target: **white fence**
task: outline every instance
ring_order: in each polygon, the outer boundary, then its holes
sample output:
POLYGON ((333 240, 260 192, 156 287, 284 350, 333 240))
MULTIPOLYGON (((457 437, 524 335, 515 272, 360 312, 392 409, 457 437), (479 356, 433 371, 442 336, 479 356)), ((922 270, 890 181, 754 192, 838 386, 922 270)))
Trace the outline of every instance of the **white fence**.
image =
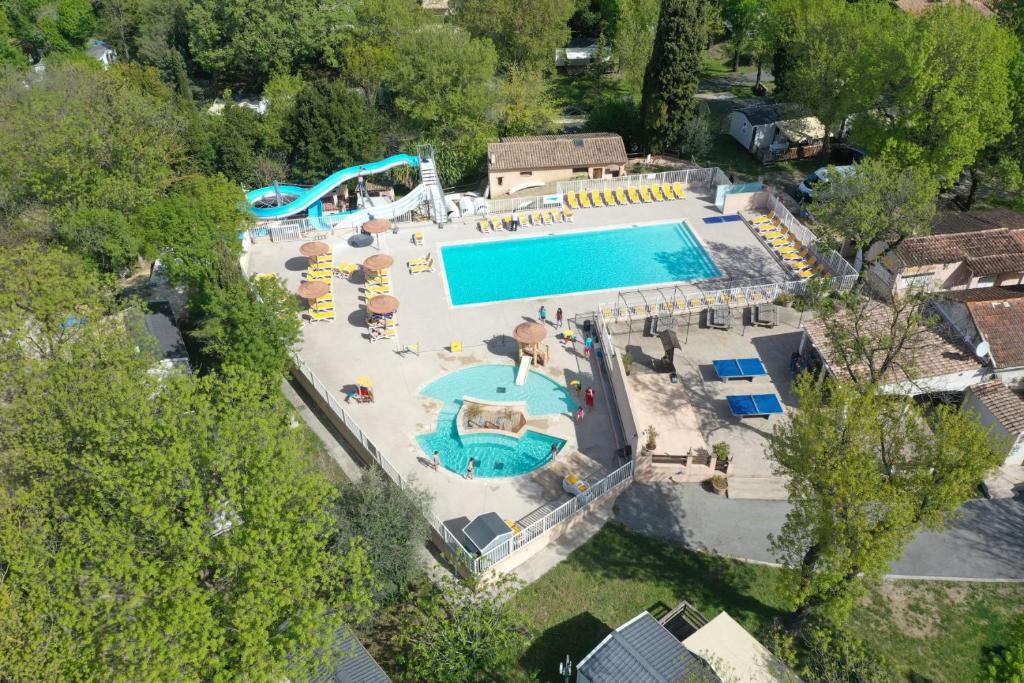
POLYGON ((487 207, 488 213, 510 213, 514 211, 526 211, 556 208, 561 206, 561 195, 537 195, 533 196, 511 197, 487 200, 487 207))
POLYGON ((848 281, 848 285, 844 284, 840 289, 850 289, 857 280, 857 270, 835 250, 829 249, 820 249, 816 244, 818 237, 810 230, 789 211, 778 197, 773 194, 768 198, 768 209, 774 212, 781 222, 808 250, 818 261, 824 265, 832 276, 839 279, 844 283, 848 281))
POLYGON ((516 534, 511 538, 488 552, 475 558, 472 567, 474 573, 480 573, 539 538, 546 532, 585 511, 587 507, 632 481, 634 461, 631 460, 604 478, 592 484, 587 494, 573 498, 516 534))
POLYGON ((724 173, 716 167, 667 171, 658 173, 634 174, 608 178, 594 179, 582 179, 559 182, 556 187, 559 194, 564 195, 569 192, 596 191, 611 189, 639 188, 646 185, 671 183, 680 182, 687 188, 698 185, 712 187, 718 184, 728 184, 728 180, 724 173))

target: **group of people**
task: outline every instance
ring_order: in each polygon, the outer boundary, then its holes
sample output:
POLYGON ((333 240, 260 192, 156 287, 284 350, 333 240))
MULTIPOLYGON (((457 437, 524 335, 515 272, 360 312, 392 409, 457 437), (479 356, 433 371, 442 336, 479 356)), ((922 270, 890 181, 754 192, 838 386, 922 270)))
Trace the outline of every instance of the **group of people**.
MULTIPOLYGON (((590 333, 585 337, 583 351, 585 359, 589 359, 593 352, 596 341, 590 333)), ((556 309, 554 322, 552 323, 557 329, 562 330, 564 323, 564 314, 562 308, 560 307, 556 309)), ((542 305, 538 312, 538 318, 542 324, 548 324, 548 313, 546 306, 542 305)), ((562 338, 566 344, 573 339, 572 330, 563 333, 562 338)))

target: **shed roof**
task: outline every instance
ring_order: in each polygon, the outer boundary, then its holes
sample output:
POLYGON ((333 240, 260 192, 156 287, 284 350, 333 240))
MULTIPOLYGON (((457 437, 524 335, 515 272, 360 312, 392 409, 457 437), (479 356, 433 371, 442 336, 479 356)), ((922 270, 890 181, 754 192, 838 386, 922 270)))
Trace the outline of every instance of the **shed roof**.
POLYGON ((651 615, 645 611, 624 624, 611 633, 578 664, 578 672, 592 683, 673 683, 686 680, 716 681, 720 680, 705 664, 702 660, 694 655, 651 615))
POLYGON ((796 675, 779 659, 725 612, 722 612, 683 641, 684 647, 706 660, 724 683, 771 683, 800 681, 796 675))
POLYGON ((600 166, 608 164, 622 165, 628 161, 622 137, 612 133, 582 133, 576 134, 503 138, 500 142, 488 144, 489 171, 519 170, 600 166))
MULTIPOLYGON (((886 371, 883 380, 891 385, 916 379, 921 380, 964 372, 978 371, 985 366, 962 341, 959 336, 948 324, 940 322, 924 330, 909 340, 894 364, 886 371)), ((834 372, 838 363, 823 320, 816 318, 804 321, 804 327, 809 339, 829 366, 834 372)), ((885 334, 893 319, 892 308, 880 302, 872 302, 868 306, 861 334, 870 334, 876 331, 880 336, 885 334)), ((853 371, 866 373, 865 367, 855 367, 853 371)), ((841 312, 835 316, 847 315, 841 312)))
POLYGON ((776 122, 776 126, 790 141, 800 143, 824 139, 825 133, 825 128, 818 118, 812 116, 785 120, 776 122))
POLYGON ((763 104, 748 106, 734 111, 745 116, 751 124, 755 126, 775 123, 783 121, 800 119, 806 112, 801 110, 799 106, 788 103, 779 103, 775 104, 763 104))
POLYGON ((342 626, 335 631, 333 647, 336 655, 330 663, 322 667, 310 677, 310 683, 391 683, 391 680, 354 635, 348 627, 342 626))
POLYGON ((972 386, 967 390, 975 395, 979 402, 986 407, 1006 430, 1011 433, 1019 433, 1024 432, 1024 400, 1012 391, 1001 380, 994 380, 972 386))
POLYGON ((479 516, 463 528, 463 533, 478 550, 483 551, 496 540, 502 537, 511 535, 511 529, 496 512, 488 512, 479 516))
POLYGON ((984 301, 970 301, 966 304, 976 327, 984 340, 989 343, 991 355, 996 368, 1003 368, 1024 366, 1024 300, 1018 295, 1007 298, 984 301))
MULTIPOLYGON (((908 238, 898 245, 894 253, 905 266, 918 266, 953 263, 994 256, 1017 255, 1024 257, 1024 231, 1000 228, 970 232, 939 234, 908 238)), ((993 265, 983 261, 977 264, 981 270, 993 265)), ((1014 259, 1000 265, 1018 262, 1014 259)))
POLYGON ((188 353, 169 302, 165 301, 152 301, 147 304, 149 311, 142 318, 147 331, 158 341, 162 360, 173 360, 188 359, 188 353))

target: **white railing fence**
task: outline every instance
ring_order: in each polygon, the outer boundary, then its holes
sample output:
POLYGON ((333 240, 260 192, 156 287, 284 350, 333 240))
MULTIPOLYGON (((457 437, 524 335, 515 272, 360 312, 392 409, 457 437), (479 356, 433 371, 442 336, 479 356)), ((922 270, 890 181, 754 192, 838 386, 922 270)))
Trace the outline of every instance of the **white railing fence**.
POLYGON ((487 213, 510 213, 514 211, 527 211, 556 208, 561 206, 561 195, 528 196, 500 198, 487 200, 487 213))
POLYGON ((624 189, 632 187, 637 188, 647 185, 681 182, 686 188, 697 186, 712 187, 720 182, 721 177, 728 183, 727 179, 720 169, 713 167, 669 171, 657 173, 637 174, 626 175, 617 177, 596 179, 582 179, 558 182, 557 187, 558 194, 564 195, 570 192, 593 191, 599 191, 607 189, 624 189))
POLYGON ((474 559, 473 573, 481 573, 512 554, 531 543, 556 526, 575 517, 589 506, 630 482, 633 477, 633 461, 631 460, 592 485, 588 494, 573 498, 516 534, 512 538, 474 559))
POLYGON ((824 265, 833 277, 845 282, 852 276, 853 280, 850 285, 841 288, 847 289, 855 283, 857 276, 857 271, 849 262, 833 249, 824 249, 817 245, 818 240, 817 236, 791 213, 777 196, 770 194, 768 201, 768 209, 774 212, 781 222, 808 250, 816 259, 824 265))

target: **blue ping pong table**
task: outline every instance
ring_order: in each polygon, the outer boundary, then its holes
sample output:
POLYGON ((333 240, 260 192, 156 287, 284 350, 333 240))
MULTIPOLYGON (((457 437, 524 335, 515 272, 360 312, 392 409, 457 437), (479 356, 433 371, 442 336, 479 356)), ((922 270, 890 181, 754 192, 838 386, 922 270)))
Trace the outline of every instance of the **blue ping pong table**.
POLYGON ((724 381, 731 379, 748 379, 753 380, 754 377, 763 376, 767 375, 767 371, 761 360, 756 358, 721 359, 712 361, 718 377, 724 381))
POLYGON ((776 394, 748 394, 726 396, 733 416, 742 417, 768 417, 774 414, 783 414, 783 408, 776 394))

